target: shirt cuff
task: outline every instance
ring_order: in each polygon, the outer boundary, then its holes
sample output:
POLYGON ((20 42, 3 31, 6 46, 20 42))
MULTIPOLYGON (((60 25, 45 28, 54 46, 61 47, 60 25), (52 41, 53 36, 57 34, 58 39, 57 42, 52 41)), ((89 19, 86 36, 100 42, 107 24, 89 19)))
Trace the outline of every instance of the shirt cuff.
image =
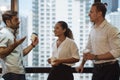
POLYGON ((111 50, 110 53, 114 56, 112 57, 116 58, 120 57, 120 52, 119 52, 115 50, 111 50))

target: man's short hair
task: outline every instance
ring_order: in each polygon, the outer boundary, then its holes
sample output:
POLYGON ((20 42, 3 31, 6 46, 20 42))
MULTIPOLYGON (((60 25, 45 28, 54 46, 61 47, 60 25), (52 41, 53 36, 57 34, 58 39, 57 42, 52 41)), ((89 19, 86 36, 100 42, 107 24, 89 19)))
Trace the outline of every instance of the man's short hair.
POLYGON ((96 6, 97 10, 97 11, 101 11, 103 16, 104 17, 105 17, 107 10, 106 5, 107 7, 107 3, 95 2, 97 3, 95 3, 91 6, 96 6))
POLYGON ((17 16, 18 12, 17 14, 17 11, 5 11, 2 15, 2 19, 6 25, 6 20, 10 20, 13 16, 17 16))

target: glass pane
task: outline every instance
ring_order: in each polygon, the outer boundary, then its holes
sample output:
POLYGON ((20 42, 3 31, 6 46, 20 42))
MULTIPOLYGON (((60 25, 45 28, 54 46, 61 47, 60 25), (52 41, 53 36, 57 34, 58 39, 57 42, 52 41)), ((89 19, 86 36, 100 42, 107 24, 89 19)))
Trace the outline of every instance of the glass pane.
MULTIPOLYGON (((77 44, 80 52, 80 56, 82 56, 82 54, 81 54, 85 46, 91 26, 88 15, 89 10, 91 5, 94 1, 95 0, 19 0, 19 8, 21 23, 21 36, 23 36, 27 35, 28 39, 26 42, 26 44, 30 44, 31 42, 31 40, 30 40, 32 32, 34 32, 38 34, 39 38, 40 41, 38 46, 30 52, 31 53, 27 55, 24 62, 25 64, 25 66, 34 67, 32 66, 39 67, 52 67, 48 64, 47 60, 50 56, 52 51, 51 51, 53 41, 54 43, 55 37, 53 33, 53 29, 55 25, 56 22, 60 20, 66 21, 71 29, 72 29, 74 35, 75 41, 77 44), (63 5, 65 6, 62 6, 63 5)), ((45 74, 27 74, 27 79, 30 80, 46 80, 48 74, 44 73, 45 74)), ((75 78, 75 80, 81 79, 83 80, 88 79, 86 80, 91 80, 91 75, 93 74, 76 74, 78 73, 74 74, 75 78)), ((89 62, 87 62, 85 66, 88 67, 92 67, 92 64, 90 60, 89 62)), ((76 66, 81 62, 79 62, 74 66, 76 66)), ((82 60, 82 57, 81 58, 82 60)))
MULTIPOLYGON (((26 44, 30 44, 31 42, 31 40, 30 40, 32 32, 34 32, 38 34, 40 41, 38 46, 34 48, 26 58, 26 61, 30 60, 28 61, 30 62, 25 62, 26 66, 31 66, 46 67, 51 66, 47 63, 47 59, 50 57, 51 53, 52 43, 54 42, 55 38, 53 31, 53 29, 55 25, 56 22, 60 20, 66 21, 71 29, 72 29, 74 37, 80 51, 80 55, 82 56, 82 54, 81 54, 85 46, 91 26, 88 15, 91 4, 95 1, 93 0, 65 0, 67 1, 61 0, 62 1, 56 0, 19 0, 19 11, 21 23, 21 31, 20 31, 21 36, 27 35, 28 39, 26 44), (66 6, 62 6, 63 3, 66 6)), ((89 65, 87 64, 90 68, 92 64, 89 65)))
POLYGON ((102 2, 107 3, 107 11, 108 9, 106 19, 112 24, 120 29, 119 24, 120 26, 120 21, 119 23, 120 17, 120 0, 115 0, 117 1, 111 0, 102 0, 102 2))

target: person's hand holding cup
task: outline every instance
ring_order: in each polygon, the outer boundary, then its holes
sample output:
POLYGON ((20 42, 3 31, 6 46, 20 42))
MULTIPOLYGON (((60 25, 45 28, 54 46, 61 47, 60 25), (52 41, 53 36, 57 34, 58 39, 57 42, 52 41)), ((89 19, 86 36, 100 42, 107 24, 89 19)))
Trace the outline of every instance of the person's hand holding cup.
POLYGON ((86 57, 89 52, 90 54, 90 50, 89 49, 85 49, 83 52, 83 59, 86 61, 87 60, 86 57))
POLYGON ((32 33, 31 37, 31 41, 34 42, 35 38, 39 36, 35 33, 32 33))
POLYGON ((31 41, 32 41, 31 45, 34 47, 38 44, 39 40, 38 39, 38 35, 36 33, 32 33, 31 37, 31 41))
POLYGON ((55 57, 51 57, 51 65, 54 65, 56 63, 54 61, 58 58, 55 57))

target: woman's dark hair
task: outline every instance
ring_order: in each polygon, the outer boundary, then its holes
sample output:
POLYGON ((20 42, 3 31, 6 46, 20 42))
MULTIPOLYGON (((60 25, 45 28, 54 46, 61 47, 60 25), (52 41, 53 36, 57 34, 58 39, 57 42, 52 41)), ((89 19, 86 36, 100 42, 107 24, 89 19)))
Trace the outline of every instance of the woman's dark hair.
POLYGON ((66 29, 66 32, 64 34, 65 36, 70 38, 73 39, 74 39, 73 36, 71 29, 69 28, 68 27, 67 23, 63 21, 60 21, 56 23, 59 23, 61 25, 62 29, 66 29))
POLYGON ((97 11, 101 11, 104 18, 105 18, 106 13, 107 9, 106 10, 107 3, 103 3, 97 2, 95 3, 91 6, 96 6, 97 11))
POLYGON ((6 20, 12 20, 10 19, 14 16, 17 16, 17 12, 15 11, 7 11, 2 14, 2 19, 5 24, 6 24, 6 20))

